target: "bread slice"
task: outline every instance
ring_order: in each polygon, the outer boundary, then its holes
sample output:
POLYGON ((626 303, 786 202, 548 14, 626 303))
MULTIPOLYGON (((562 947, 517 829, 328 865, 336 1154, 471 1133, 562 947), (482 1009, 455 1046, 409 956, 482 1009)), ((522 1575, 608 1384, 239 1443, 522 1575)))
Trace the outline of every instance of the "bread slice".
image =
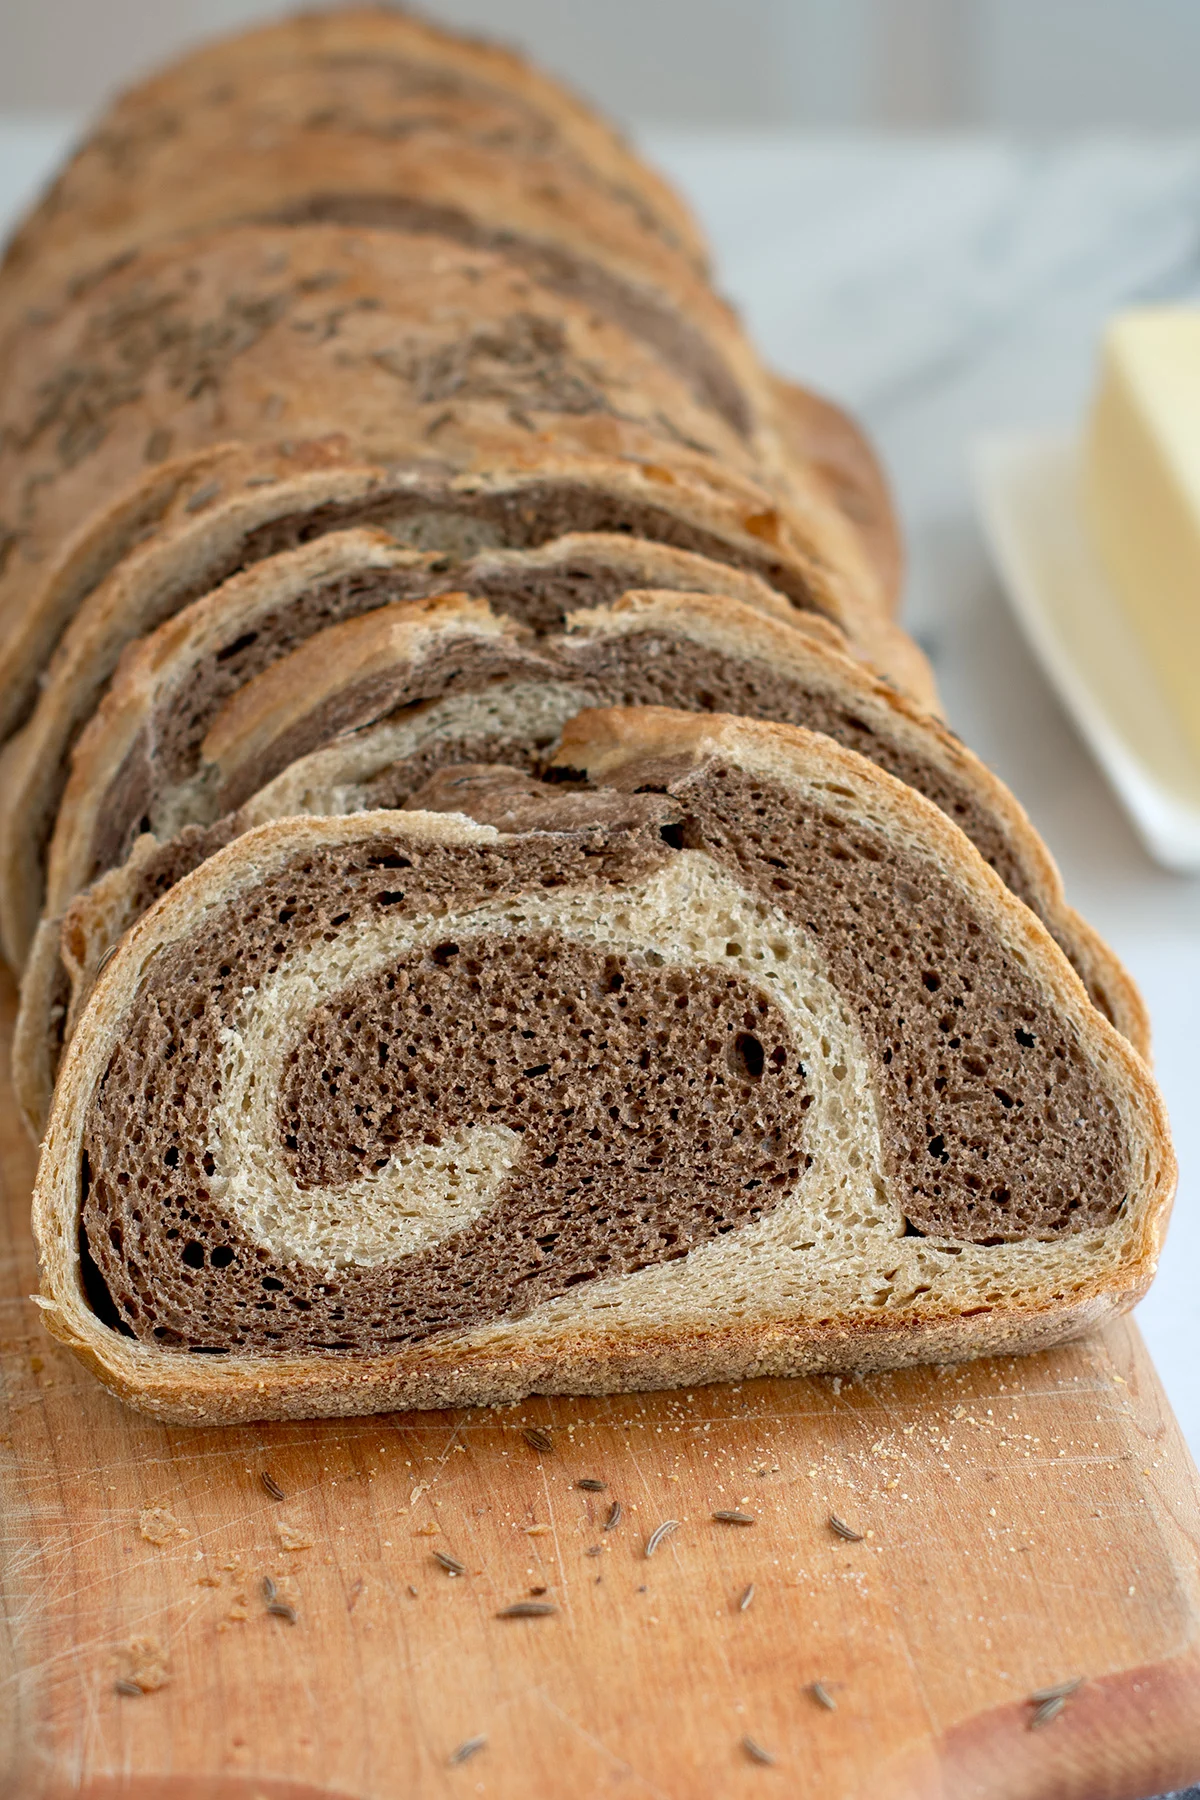
POLYGON ((114 1392, 160 1418, 197 1423, 507 1401, 532 1392, 590 1392, 1026 1350, 1064 1340, 1135 1301, 1153 1273, 1175 1175, 1160 1097, 1143 1062, 1093 1008, 1055 944, 938 809, 870 763, 817 733, 653 710, 584 714, 562 745, 559 775, 591 773, 588 787, 540 785, 519 774, 435 779, 429 798, 481 816, 421 811, 280 822, 250 831, 183 880, 127 934, 99 981, 64 1060, 33 1202, 45 1322, 114 1392))
POLYGON ((34 603, 42 582, 40 564, 82 520, 114 499, 165 444, 181 455, 221 440, 267 441, 341 431, 367 460, 414 462, 447 472, 522 467, 547 457, 620 460, 745 482, 762 539, 787 551, 789 535, 812 564, 826 564, 814 587, 830 593, 829 609, 879 605, 873 573, 848 523, 819 488, 779 490, 749 444, 646 344, 581 302, 543 288, 501 256, 427 236, 316 225, 291 228, 262 226, 227 230, 133 256, 56 312, 34 314, 23 324, 0 396, 0 522, 9 553, 0 580, 0 639, 11 658, 14 633, 41 619, 32 660, 14 670, 0 727, 20 717, 37 668, 63 625, 34 603))
MULTIPOLYGON (((0 768, 0 923, 4 952, 14 969, 24 965, 41 905, 44 852, 65 782, 67 753, 96 706, 124 648, 228 577, 278 551, 353 524, 385 530, 401 545, 447 557, 448 586, 462 585, 453 569, 487 550, 540 548, 560 538, 568 566, 560 576, 548 565, 539 579, 574 592, 595 577, 596 559, 578 548, 579 535, 633 536, 713 565, 679 577, 645 563, 646 548, 631 553, 626 586, 687 585, 786 613, 789 601, 807 618, 846 610, 826 571, 797 546, 777 512, 764 506, 762 491, 723 474, 547 453, 520 466, 460 477, 416 467, 387 469, 354 461, 342 436, 252 448, 231 444, 201 455, 194 466, 184 457, 143 478, 105 515, 77 534, 44 579, 7 650, 14 677, 36 667, 56 627, 62 634, 27 726, 6 748, 0 768)), ((929 705, 937 705, 931 672, 922 654, 897 626, 872 609, 858 607, 852 648, 929 705)))
POLYGON ((342 533, 262 566, 181 615, 137 648, 81 741, 51 851, 46 916, 25 974, 13 1057, 18 1095, 35 1136, 44 1126, 57 1062, 104 956, 131 922, 174 881, 249 826, 290 814, 334 814, 404 805, 433 771, 449 763, 498 762, 542 768, 568 718, 594 703, 665 703, 687 710, 739 712, 822 730, 919 788, 961 826, 1010 888, 1038 912, 1085 981, 1095 1004, 1146 1054, 1149 1026, 1138 992, 1111 951, 1066 904, 1057 868, 1013 796, 935 720, 910 706, 831 645, 724 596, 633 591, 571 614, 568 632, 533 636, 478 601, 456 593, 421 603, 395 603, 306 635, 315 612, 268 610, 283 581, 312 578, 318 559, 356 557, 359 592, 372 563, 383 573, 400 554, 360 533, 342 533), (241 658, 259 670, 237 686, 241 658), (134 852, 123 878, 102 879, 134 852))

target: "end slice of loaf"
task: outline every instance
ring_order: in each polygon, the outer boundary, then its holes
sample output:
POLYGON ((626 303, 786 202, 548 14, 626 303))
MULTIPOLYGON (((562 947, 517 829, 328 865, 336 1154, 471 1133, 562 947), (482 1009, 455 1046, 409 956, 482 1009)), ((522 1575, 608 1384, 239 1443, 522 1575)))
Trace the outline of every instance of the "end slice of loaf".
POLYGON ((66 1056, 41 1160, 34 1206, 46 1323, 118 1394, 159 1417, 195 1423, 498 1401, 533 1392, 590 1392, 1029 1349, 1060 1341, 1134 1302, 1150 1280, 1174 1186, 1162 1101, 1144 1064, 1096 1010, 1049 935, 932 803, 827 737, 777 725, 635 708, 584 714, 567 729, 550 784, 492 767, 435 774, 413 812, 277 822, 249 831, 177 884, 126 936, 99 980, 66 1056))

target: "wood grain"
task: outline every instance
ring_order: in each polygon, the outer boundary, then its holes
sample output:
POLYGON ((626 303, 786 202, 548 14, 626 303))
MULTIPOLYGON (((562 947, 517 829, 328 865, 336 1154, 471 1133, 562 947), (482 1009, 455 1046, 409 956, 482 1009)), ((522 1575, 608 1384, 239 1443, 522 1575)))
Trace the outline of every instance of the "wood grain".
POLYGON ((1132 1800, 1200 1778, 1200 1509, 1197 1477, 1132 1323, 1057 1353, 855 1380, 770 1381, 604 1400, 536 1401, 519 1408, 210 1431, 162 1428, 120 1407, 44 1336, 27 1296, 36 1282, 26 1209, 34 1158, 5 1095, 0 1111, 3 1200, 4 1547, 0 1793, 23 1800, 427 1800, 481 1794, 509 1800, 616 1795, 642 1800, 784 1795, 816 1800, 1132 1800), (1087 1679, 1052 1723, 1031 1730, 1031 1692, 1080 1675, 1087 1679), (501 1608, 530 1596, 554 1603, 553 1616, 499 1620, 501 1608), (266 1610, 265 1576, 295 1610, 295 1622, 266 1610), (647 1536, 669 1518, 681 1523, 648 1561, 647 1536), (553 1450, 539 1453, 522 1435, 533 1424, 550 1432, 553 1450), (865 1536, 846 1543, 827 1524, 833 1511, 865 1536), (713 1510, 752 1512, 750 1527, 714 1522, 713 1510), (456 1766, 454 1748, 481 1734, 487 1745, 456 1766), (456 1578, 434 1559, 440 1549, 468 1570, 456 1578), (817 1680, 837 1703, 828 1711, 808 1691, 817 1680), (776 1760, 753 1762, 747 1735, 776 1760), (614 1498, 624 1516, 602 1529, 614 1498))

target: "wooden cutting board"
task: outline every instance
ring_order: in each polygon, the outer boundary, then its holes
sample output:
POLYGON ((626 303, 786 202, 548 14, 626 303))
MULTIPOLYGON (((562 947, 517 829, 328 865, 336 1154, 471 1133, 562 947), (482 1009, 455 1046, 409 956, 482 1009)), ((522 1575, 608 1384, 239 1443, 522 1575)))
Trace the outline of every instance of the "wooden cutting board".
POLYGON ((14 1800, 319 1800, 431 1800, 484 1794, 498 1800, 771 1800, 1134 1800, 1200 1778, 1200 1509, 1197 1477, 1133 1325, 1055 1353, 865 1379, 774 1381, 600 1400, 536 1400, 518 1408, 218 1430, 166 1429, 122 1408, 44 1335, 27 1296, 36 1283, 26 1210, 34 1158, 6 1094, 0 1112, 3 1193, 4 1615, 0 1792, 14 1800), (1031 1693, 1084 1676, 1058 1716, 1034 1729, 1031 1693), (553 1603, 549 1616, 497 1618, 519 1599, 553 1603), (649 1534, 671 1518, 680 1524, 647 1559, 649 1534), (845 1542, 828 1524, 832 1512, 864 1536, 845 1542), (754 1516, 747 1526, 713 1520, 722 1508, 754 1516), (454 1750, 480 1736, 487 1743, 458 1763, 454 1750), (530 1427, 549 1433, 549 1452, 526 1441, 530 1427), (267 1578, 285 1611, 268 1611, 267 1578))

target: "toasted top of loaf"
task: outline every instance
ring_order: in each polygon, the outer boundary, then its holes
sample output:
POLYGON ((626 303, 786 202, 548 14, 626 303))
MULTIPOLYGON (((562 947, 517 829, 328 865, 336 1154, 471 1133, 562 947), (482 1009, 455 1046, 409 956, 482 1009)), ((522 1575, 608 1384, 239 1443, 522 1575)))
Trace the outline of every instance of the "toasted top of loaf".
POLYGON ((558 766, 591 774, 584 790, 488 769, 436 776, 417 803, 468 810, 283 821, 248 832, 183 880, 130 931, 102 974, 68 1051, 43 1154, 35 1205, 48 1323, 121 1393, 167 1416, 222 1419, 490 1395, 625 1379, 638 1356, 643 1380, 758 1366, 873 1366, 916 1356, 1024 1347, 1131 1302, 1151 1275, 1175 1177, 1161 1103, 1145 1065, 1094 1009, 1050 937, 935 807, 851 751, 793 728, 633 709, 585 714, 567 732, 558 766), (579 1199, 597 1166, 611 1202, 598 1235, 579 1199), (622 1211, 632 1153, 643 1202, 622 1211), (428 1133, 419 1167, 406 1147, 412 1131, 428 1133))

